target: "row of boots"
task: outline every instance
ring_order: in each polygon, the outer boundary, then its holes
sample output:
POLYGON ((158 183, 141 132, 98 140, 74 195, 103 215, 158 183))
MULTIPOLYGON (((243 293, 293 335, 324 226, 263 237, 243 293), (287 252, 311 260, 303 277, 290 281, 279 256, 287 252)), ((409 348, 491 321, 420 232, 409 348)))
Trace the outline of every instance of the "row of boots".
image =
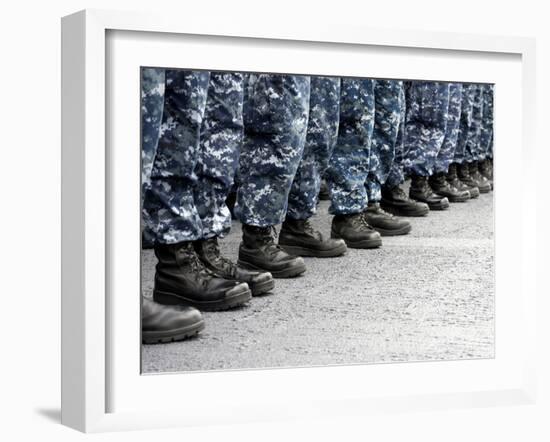
POLYGON ((492 165, 489 161, 460 165, 452 164, 447 174, 439 174, 429 178, 417 176, 411 177, 411 186, 408 197, 399 186, 389 189, 383 187, 381 203, 370 203, 364 212, 333 216, 330 237, 326 237, 312 226, 309 220, 296 220, 287 218, 282 225, 278 240, 275 227, 242 226, 242 241, 239 248, 238 262, 234 263, 222 255, 217 238, 212 238, 174 244, 156 244, 154 248, 157 261, 153 297, 157 304, 144 300, 142 311, 143 341, 147 343, 164 342, 185 338, 194 335, 205 326, 198 310, 208 311, 225 310, 245 304, 253 297, 270 292, 275 286, 274 278, 289 278, 298 276, 307 271, 303 257, 336 257, 344 254, 348 248, 376 248, 382 245, 381 237, 408 234, 412 228, 410 222, 398 216, 425 216, 432 210, 442 210, 449 207, 449 202, 462 202, 490 191, 492 187, 492 165), (173 306, 172 310, 163 308, 159 304, 173 306))

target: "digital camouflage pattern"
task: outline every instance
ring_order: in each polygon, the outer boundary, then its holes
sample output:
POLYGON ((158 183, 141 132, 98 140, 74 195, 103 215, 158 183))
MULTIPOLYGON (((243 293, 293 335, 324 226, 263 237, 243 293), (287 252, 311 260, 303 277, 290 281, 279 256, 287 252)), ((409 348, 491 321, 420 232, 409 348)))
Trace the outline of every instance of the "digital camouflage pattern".
POLYGON ((494 85, 486 84, 482 85, 483 91, 483 110, 481 126, 480 143, 480 148, 478 160, 482 160, 486 158, 492 158, 493 127, 494 97, 494 85))
POLYGON ((466 145, 470 128, 472 122, 473 102, 475 91, 475 85, 469 84, 462 84, 461 112, 459 122, 459 128, 456 147, 453 160, 455 163, 462 164, 466 159, 466 145))
POLYGON ((160 136, 151 172, 151 183, 145 197, 144 208, 147 212, 150 231, 155 232, 155 241, 162 243, 174 243, 199 239, 202 234, 201 221, 194 200, 193 188, 197 181, 195 172, 200 144, 200 132, 205 109, 209 79, 209 72, 167 70, 165 76, 165 96, 160 136))
POLYGON ((243 125, 242 111, 243 107, 243 75, 238 73, 174 71, 170 70, 166 72, 166 86, 163 117, 158 145, 151 176, 151 189, 147 196, 145 207, 152 224, 149 229, 156 233, 156 241, 163 243, 173 243, 223 235, 229 231, 232 219, 225 203, 238 162, 239 148, 242 141, 243 125))
POLYGON ((461 112, 462 92, 462 84, 458 83, 449 83, 449 98, 448 107, 446 115, 446 128, 444 140, 435 160, 434 173, 447 173, 449 166, 453 161, 457 144, 461 112))
POLYGON ((310 77, 304 76, 260 74, 250 74, 245 77, 244 108, 243 112, 244 122, 244 136, 239 163, 239 183, 235 213, 242 223, 261 227, 277 225, 284 220, 287 209, 289 192, 303 153, 308 123, 308 114, 310 95, 310 77))
POLYGON ((392 168, 394 161, 400 126, 403 120, 402 111, 404 107, 403 82, 396 80, 374 80, 375 114, 369 165, 369 171, 366 183, 368 202, 379 202, 381 198, 381 186, 385 183, 392 168))
POLYGON ((480 155, 480 150, 481 132, 483 112, 483 86, 479 84, 471 85, 472 90, 472 116, 465 147, 465 159, 468 163, 479 160, 480 155))
POLYGON ((298 169, 294 178, 288 199, 287 217, 294 219, 307 219, 315 214, 318 196, 321 184, 321 178, 326 170, 337 139, 339 121, 340 77, 311 77, 308 125, 304 150, 298 169))
POLYGON ((365 185, 369 169, 369 161, 374 123, 375 104, 374 97, 374 79, 342 78, 341 82, 339 127, 337 141, 325 175, 331 196, 331 204, 329 211, 333 214, 350 214, 362 212, 366 208, 367 202, 367 195, 365 185))
POLYGON ((429 176, 433 173, 436 158, 442 146, 446 131, 446 115, 449 103, 449 84, 440 82, 415 81, 406 83, 406 116, 405 143, 407 151, 406 168, 410 174, 422 176, 429 176))
MULTIPOLYGON (((142 174, 141 203, 143 204, 145 194, 150 185, 150 181, 151 171, 158 143, 164 100, 165 70, 154 68, 141 68, 141 138, 142 142, 141 146, 142 174)), ((154 234, 148 227, 152 222, 147 221, 148 213, 146 210, 142 210, 142 215, 143 237, 145 243, 152 243, 154 240, 154 234)))
POLYGON ((200 150, 197 160, 196 172, 197 180, 194 193, 197 210, 202 224, 202 237, 207 238, 226 235, 229 231, 231 226, 231 215, 225 202, 228 194, 233 184, 233 178, 238 165, 239 154, 243 136, 243 73, 234 73, 211 72, 205 110, 200 135, 200 150))
POLYGON ((399 119, 397 135, 395 145, 395 152, 394 159, 391 165, 389 173, 383 185, 390 189, 400 185, 405 181, 404 172, 404 163, 408 153, 405 149, 404 139, 405 129, 406 104, 404 84, 402 81, 401 86, 398 91, 399 97, 398 104, 399 102, 399 119))

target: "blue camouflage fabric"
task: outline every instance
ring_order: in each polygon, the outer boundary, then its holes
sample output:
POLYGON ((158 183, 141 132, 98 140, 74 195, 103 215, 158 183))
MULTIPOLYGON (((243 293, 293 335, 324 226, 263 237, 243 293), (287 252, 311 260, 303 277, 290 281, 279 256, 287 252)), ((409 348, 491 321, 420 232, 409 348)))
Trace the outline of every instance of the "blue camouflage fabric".
POLYGON ((395 152, 394 159, 391 165, 389 173, 385 181, 384 186, 390 189, 400 185, 404 182, 405 178, 404 173, 404 163, 408 153, 405 149, 404 139, 405 131, 406 102, 404 85, 403 81, 402 84, 398 91, 399 97, 398 101, 399 107, 398 113, 399 117, 398 128, 395 145, 395 152))
POLYGON ((374 93, 374 79, 342 78, 341 82, 339 127, 337 141, 325 176, 331 197, 330 214, 350 214, 362 212, 367 206, 367 194, 365 184, 369 170, 369 161, 374 123, 375 106, 374 93))
MULTIPOLYGON (((141 204, 143 205, 144 197, 147 190, 150 186, 150 177, 157 146, 162 118, 164 98, 165 76, 165 70, 158 68, 141 68, 141 75, 141 149, 142 171, 141 204)), ((145 242, 150 243, 154 241, 154 235, 148 227, 151 223, 147 221, 148 215, 148 211, 142 210, 142 215, 143 237, 145 242)))
POLYGON ((197 180, 194 191, 195 202, 202 226, 202 238, 210 238, 216 236, 223 236, 228 233, 231 227, 231 214, 225 202, 228 194, 233 184, 233 180, 238 164, 240 149, 243 138, 243 74, 236 73, 211 72, 204 116, 200 134, 200 146, 196 169, 197 180))
POLYGON ((284 220, 287 210, 289 193, 304 150, 308 121, 308 114, 310 95, 310 77, 306 76, 259 74, 250 74, 245 77, 244 108, 244 135, 239 164, 237 203, 235 207, 235 215, 244 224, 262 227, 278 225, 284 220))
POLYGON ((415 81, 406 83, 406 112, 405 147, 408 151, 406 162, 407 171, 412 175, 429 176, 434 172, 435 160, 444 141, 446 130, 446 116, 449 100, 449 84, 440 82, 415 81))
POLYGON ((447 173, 450 165, 453 161, 458 140, 460 119, 461 115, 462 89, 462 83, 449 83, 449 97, 446 122, 446 128, 444 140, 435 160, 434 173, 447 173))
POLYGON ((483 111, 483 86, 479 84, 473 84, 475 85, 470 85, 472 89, 472 115, 465 146, 465 160, 469 163, 476 161, 480 158, 480 146, 483 111))
POLYGON ((461 112, 459 122, 459 128, 456 147, 455 150, 453 162, 460 164, 464 163, 466 160, 466 147, 469 132, 472 121, 473 103, 475 91, 475 85, 469 84, 462 84, 461 112))
POLYGON ((366 185, 369 202, 379 202, 381 198, 381 187, 387 180, 394 162, 400 127, 402 128, 404 103, 403 82, 396 80, 374 80, 375 114, 368 175, 366 185))
POLYGON ((494 85, 490 84, 482 85, 483 91, 483 111, 481 124, 480 145, 480 153, 478 159, 482 160, 486 158, 492 158, 493 127, 494 97, 494 85))
POLYGON ((155 242, 169 244, 227 233, 230 224, 230 216, 224 201, 231 185, 237 162, 239 145, 242 138, 242 74, 237 74, 174 70, 167 70, 165 76, 165 95, 160 136, 151 172, 150 187, 146 194, 144 209, 147 213, 146 221, 150 230, 155 233, 155 242))
POLYGON ((326 170, 336 142, 338 133, 340 98, 340 77, 311 77, 308 123, 304 151, 289 194, 288 203, 287 217, 294 219, 307 219, 315 214, 321 182, 321 178, 326 170))

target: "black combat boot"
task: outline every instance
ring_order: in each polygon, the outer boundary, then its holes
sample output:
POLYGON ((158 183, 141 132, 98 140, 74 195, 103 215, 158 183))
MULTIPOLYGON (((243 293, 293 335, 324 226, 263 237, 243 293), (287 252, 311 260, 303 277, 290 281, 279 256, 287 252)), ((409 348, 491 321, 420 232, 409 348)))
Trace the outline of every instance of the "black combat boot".
POLYGON ((412 227, 410 222, 401 218, 395 217, 382 209, 379 203, 373 202, 368 204, 368 206, 364 213, 364 216, 369 225, 371 226, 383 236, 391 236, 404 235, 410 232, 412 227))
POLYGON ((468 190, 460 190, 449 184, 446 178, 446 174, 442 173, 438 173, 431 176, 428 181, 430 186, 435 193, 441 196, 447 197, 450 202, 464 202, 470 199, 470 194, 468 190))
POLYGON ((254 271, 241 268, 230 260, 222 256, 220 250, 216 237, 195 241, 195 249, 199 258, 205 266, 217 276, 229 280, 247 283, 252 293, 253 297, 270 291, 274 288, 275 284, 273 277, 269 272, 254 271))
POLYGON ((491 188, 491 184, 489 180, 484 176, 480 172, 479 161, 475 161, 469 164, 470 176, 478 183, 478 187, 481 193, 486 193, 490 192, 491 188))
POLYGON ((457 172, 458 166, 456 163, 452 163, 449 167, 448 174, 447 172, 446 178, 447 182, 452 186, 458 189, 458 190, 467 191, 470 193, 470 198, 473 199, 479 197, 479 189, 475 186, 470 186, 465 183, 459 179, 457 172))
POLYGON ((320 257, 334 257, 339 256, 345 253, 347 249, 345 242, 340 239, 325 238, 321 233, 312 227, 308 219, 302 220, 297 220, 286 218, 282 226, 279 237, 279 244, 284 250, 293 255, 299 256, 320 257))
POLYGON ((291 255, 284 251, 275 241, 276 232, 274 226, 262 227, 251 226, 242 224, 243 238, 239 248, 239 257, 238 264, 243 267, 250 269, 267 271, 271 273, 274 278, 288 278, 297 276, 305 272, 306 268, 304 260, 300 257, 291 255))
POLYGON ((429 206, 425 203, 416 201, 409 198, 403 189, 399 186, 390 187, 382 186, 382 194, 381 207, 388 212, 398 216, 419 217, 426 216, 429 212, 429 206))
POLYGON ((486 178, 491 186, 491 189, 493 189, 493 180, 492 165, 492 161, 488 158, 479 162, 479 172, 482 176, 486 178))
POLYGON ((318 198, 319 196, 319 200, 330 200, 330 195, 329 191, 328 186, 325 180, 323 179, 321 182, 320 190, 319 193, 318 198))
POLYGON ((428 178, 417 175, 411 175, 411 186, 409 192, 410 198, 428 204, 430 210, 446 210, 449 206, 448 198, 434 193, 428 182, 428 178))
POLYGON ((337 215, 333 217, 331 231, 331 238, 342 238, 348 247, 364 249, 375 248, 382 245, 382 241, 380 233, 375 230, 368 223, 362 211, 361 213, 342 215, 337 215))
POLYGON ((193 336, 204 328, 204 321, 199 310, 192 307, 182 306, 164 306, 154 302, 146 298, 143 298, 141 313, 142 342, 146 344, 164 343, 182 340, 193 336))
POLYGON ((207 311, 222 310, 231 308, 247 302, 251 297, 251 292, 247 284, 221 278, 217 276, 205 267, 197 255, 192 242, 182 242, 175 244, 165 245, 155 244, 155 253, 158 259, 158 263, 156 267, 155 284, 153 295, 154 300, 162 304, 176 304, 189 305, 207 311))

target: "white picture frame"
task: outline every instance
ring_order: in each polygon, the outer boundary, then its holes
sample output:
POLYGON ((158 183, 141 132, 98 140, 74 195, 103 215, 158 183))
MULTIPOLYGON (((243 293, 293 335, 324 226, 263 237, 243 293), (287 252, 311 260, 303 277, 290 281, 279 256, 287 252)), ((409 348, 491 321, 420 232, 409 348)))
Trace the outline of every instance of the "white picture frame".
MULTIPOLYGON (((255 23, 244 20, 224 22, 199 17, 183 23, 178 16, 87 10, 62 18, 62 424, 87 432, 254 421, 319 416, 356 415, 382 410, 389 411, 532 403, 536 398, 535 341, 536 295, 535 276, 536 245, 535 233, 519 220, 519 243, 508 249, 498 248, 499 226, 504 230, 510 221, 503 216, 505 195, 521 201, 523 219, 535 218, 536 192, 520 186, 507 186, 504 178, 515 160, 520 161, 525 175, 535 166, 535 46, 534 39, 415 31, 396 31, 318 23, 297 27, 290 23, 255 23), (134 39, 154 39, 156 66, 180 67, 167 62, 159 39, 167 38, 176 46, 192 40, 189 51, 194 51, 193 68, 256 70, 272 70, 275 57, 259 59, 223 57, 203 59, 207 50, 201 39, 214 38, 221 47, 229 41, 241 42, 243 53, 266 44, 277 50, 296 46, 296 54, 279 67, 283 72, 339 74, 339 66, 314 65, 315 58, 297 64, 303 52, 320 45, 336 54, 345 50, 400 51, 395 57, 420 49, 429 58, 432 78, 447 80, 448 63, 436 61, 450 53, 481 63, 491 54, 510 58, 520 71, 501 74, 504 82, 519 80, 520 91, 509 99, 521 107, 512 113, 496 115, 507 123, 516 117, 516 126, 502 123, 500 127, 507 140, 502 141, 495 166, 499 189, 495 192, 497 253, 497 297, 501 295, 507 310, 497 311, 497 341, 504 342, 494 361, 473 361, 222 372, 163 376, 139 376, 139 361, 125 354, 115 339, 130 339, 129 355, 139 351, 139 298, 127 308, 123 334, 117 331, 121 313, 109 293, 119 285, 111 269, 121 253, 127 253, 131 261, 139 260, 139 237, 130 232, 125 240, 117 224, 125 213, 133 214, 136 198, 132 197, 123 211, 113 209, 113 201, 120 201, 117 167, 126 161, 130 170, 127 182, 139 177, 138 155, 131 157, 131 151, 109 150, 109 143, 117 143, 117 134, 107 131, 107 122, 117 114, 111 108, 109 82, 119 75, 108 67, 122 52, 110 43, 108 35, 122 35, 128 67, 140 62, 142 55, 134 57, 134 39), (219 397, 208 396, 192 408, 157 405, 166 401, 169 388, 176 391, 187 381, 189 394, 202 392, 206 381, 218 388, 219 397), (396 379, 391 391, 384 382, 357 387, 356 379, 396 379), (522 274, 512 281, 510 271, 516 264, 522 274), (513 141, 522 147, 517 152, 505 147, 513 141), (124 252, 121 247, 132 238, 136 241, 124 252), (294 387, 278 396, 282 384, 294 387), (117 389, 117 405, 111 398, 117 389), (274 400, 261 400, 268 393, 274 400), (316 387, 323 381, 323 392, 316 387), (135 408, 120 405, 134 403, 135 408)), ((460 74, 460 81, 491 81, 491 76, 471 69, 460 74)), ((412 59, 408 78, 423 78, 426 68, 412 59)), ((388 71, 378 70, 372 74, 389 77, 388 71)), ((362 72, 362 66, 355 66, 348 72, 362 72)), ((133 105, 139 108, 137 91, 133 105)))

